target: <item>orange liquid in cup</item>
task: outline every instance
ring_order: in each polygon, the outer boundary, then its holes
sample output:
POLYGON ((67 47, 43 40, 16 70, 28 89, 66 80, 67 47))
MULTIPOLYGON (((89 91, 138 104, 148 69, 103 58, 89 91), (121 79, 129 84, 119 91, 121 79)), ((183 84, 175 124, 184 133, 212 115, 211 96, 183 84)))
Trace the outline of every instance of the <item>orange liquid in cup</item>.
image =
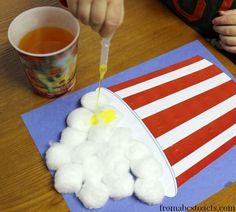
POLYGON ((19 44, 19 48, 27 52, 37 54, 45 54, 54 52, 59 50, 62 49, 68 45, 73 41, 74 37, 70 32, 64 29, 57 27, 43 27, 36 29, 28 33, 21 39, 19 44))

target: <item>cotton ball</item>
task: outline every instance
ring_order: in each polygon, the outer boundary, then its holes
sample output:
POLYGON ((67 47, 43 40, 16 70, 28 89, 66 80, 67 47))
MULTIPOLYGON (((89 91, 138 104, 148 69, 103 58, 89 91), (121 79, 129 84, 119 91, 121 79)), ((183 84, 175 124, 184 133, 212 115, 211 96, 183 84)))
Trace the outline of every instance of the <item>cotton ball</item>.
POLYGON ((86 181, 93 182, 97 182, 101 181, 102 176, 103 178, 104 172, 104 168, 102 160, 95 156, 93 156, 84 160, 83 164, 84 176, 84 180, 86 181))
POLYGON ((93 115, 93 113, 87 109, 82 107, 74 110, 69 114, 67 118, 67 122, 68 126, 74 128, 84 131, 88 131, 88 130, 91 126, 91 119, 93 115))
POLYGON ((112 173, 117 176, 123 176, 129 173, 129 167, 130 169, 129 162, 118 150, 115 151, 113 150, 103 159, 104 163, 104 173, 110 175, 108 174, 112 173))
POLYGON ((152 204, 157 204, 161 202, 164 197, 164 189, 162 184, 156 179, 157 180, 142 179, 138 178, 135 182, 134 188, 134 192, 137 197, 137 198, 146 203, 151 205, 152 204))
POLYGON ((77 192, 80 190, 82 183, 83 171, 82 166, 81 166, 77 164, 67 164, 62 166, 57 170, 57 171, 55 175, 55 186, 56 190, 60 193, 72 193, 77 192))
POLYGON ((129 148, 132 143, 131 130, 128 128, 122 127, 119 127, 115 128, 112 135, 110 139, 110 141, 112 148, 118 149, 123 153, 125 153, 129 148))
POLYGON ((68 127, 66 128, 62 131, 61 136, 60 142, 64 144, 72 145, 74 146, 79 144, 80 143, 85 141, 87 137, 87 133, 83 131, 82 131, 74 128, 68 127))
POLYGON ((97 91, 93 91, 91 92, 90 92, 86 94, 81 98, 81 102, 82 106, 92 111, 94 111, 98 108, 97 107, 105 106, 103 105, 108 105, 110 101, 109 100, 104 94, 100 93, 99 98, 97 103, 98 92, 97 91))
POLYGON ((99 149, 96 154, 97 157, 103 160, 103 159, 109 155, 112 149, 110 143, 106 142, 100 142, 98 146, 99 146, 98 149, 99 149))
POLYGON ((85 182, 83 185, 81 191, 76 194, 77 196, 86 208, 92 209, 99 208, 103 207, 106 203, 109 197, 109 193, 107 187, 102 183, 97 183, 85 182))
POLYGON ((126 153, 126 157, 131 161, 136 161, 142 159, 146 157, 151 156, 151 153, 148 147, 144 144, 138 141, 133 141, 128 150, 126 153))
POLYGON ((47 166, 50 170, 56 170, 61 166, 65 164, 70 163, 71 159, 70 155, 71 149, 67 146, 63 144, 57 143, 53 143, 49 149, 47 150, 45 158, 46 158, 46 162, 47 166))
POLYGON ((86 141, 76 146, 76 147, 72 152, 71 154, 72 162, 79 163, 83 163, 83 161, 90 157, 95 155, 98 152, 99 148, 98 144, 95 142, 90 141, 86 141))
POLYGON ((114 199, 118 200, 132 195, 134 190, 134 180, 132 175, 130 174, 129 173, 123 176, 116 176, 115 174, 111 173, 111 174, 104 176, 102 180, 104 183, 108 188, 109 192, 109 196, 114 199))
POLYGON ((108 125, 109 126, 103 125, 98 125, 94 126, 89 130, 88 135, 88 140, 100 142, 107 142, 110 138, 112 134, 113 130, 113 127, 108 125))
POLYGON ((161 177, 163 170, 161 165, 158 161, 151 157, 147 157, 149 158, 144 158, 140 160, 132 162, 131 165, 131 170, 133 174, 137 177, 141 178, 150 179, 156 178, 157 179, 161 177))

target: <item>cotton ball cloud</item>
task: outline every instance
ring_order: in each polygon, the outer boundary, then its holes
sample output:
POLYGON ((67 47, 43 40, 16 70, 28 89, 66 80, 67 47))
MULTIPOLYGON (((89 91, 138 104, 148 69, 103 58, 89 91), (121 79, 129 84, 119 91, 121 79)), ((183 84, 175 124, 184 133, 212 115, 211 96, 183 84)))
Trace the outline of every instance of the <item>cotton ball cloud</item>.
POLYGON ((150 179, 154 178, 157 179, 161 177, 163 171, 162 168, 161 164, 158 161, 151 157, 149 157, 136 161, 132 162, 131 164, 131 168, 132 172, 136 177, 150 179))
POLYGON ((144 144, 138 141, 133 140, 132 143, 129 148, 127 152, 126 153, 126 157, 131 161, 136 161, 140 160, 144 158, 152 155, 148 147, 144 144))
POLYGON ((164 196, 164 189, 161 183, 156 179, 157 180, 142 179, 138 178, 135 182, 134 188, 134 192, 137 198, 146 203, 151 205, 160 203, 163 200, 164 196))
POLYGON ((46 158, 46 162, 47 166, 50 170, 56 170, 61 166, 63 165, 71 162, 71 158, 70 155, 71 149, 67 146, 63 144, 57 143, 53 143, 49 149, 47 150, 45 158, 46 158))
POLYGON ((81 102, 82 106, 92 111, 94 111, 99 107, 101 107, 109 104, 110 101, 109 100, 104 94, 100 93, 99 99, 98 99, 99 101, 97 102, 98 93, 97 91, 93 91, 91 92, 90 92, 86 94, 81 98, 81 102))
POLYGON ((80 99, 83 107, 73 110, 67 117, 67 123, 68 127, 63 130, 61 134, 60 143, 53 143, 46 153, 46 162, 49 169, 53 170, 57 170, 55 176, 55 189, 61 193, 75 193, 86 208, 93 209, 103 207, 110 197, 117 200, 127 197, 135 193, 138 199, 149 204, 155 204, 160 203, 164 196, 164 190, 162 185, 158 180, 162 173, 162 167, 153 157, 151 152, 145 144, 136 140, 132 136, 131 129, 127 127, 121 127, 122 114, 113 106, 109 105, 110 101, 102 93, 97 106, 97 90, 86 94, 80 99), (131 175, 130 170, 135 177, 131 175))
POLYGON ((97 183, 85 182, 83 185, 81 191, 76 194, 77 196, 86 208, 93 209, 99 208, 103 207, 106 203, 109 197, 109 193, 107 187, 102 183, 97 183))
POLYGON ((75 146, 85 141, 87 137, 87 133, 84 131, 79 130, 74 128, 68 127, 66 128, 62 131, 61 136, 60 142, 64 144, 69 145, 75 146))
POLYGON ((105 175, 102 180, 104 183, 108 188, 110 197, 117 200, 127 197, 132 195, 134 190, 134 180, 131 174, 128 173, 128 174, 122 176, 118 176, 112 173, 105 175))
POLYGON ((56 190, 60 193, 72 193, 77 192, 80 190, 82 183, 83 175, 83 171, 82 166, 81 166, 77 164, 68 164, 61 166, 57 171, 55 175, 55 186, 56 190))
POLYGON ((74 110, 68 115, 67 119, 67 123, 69 127, 75 128, 82 131, 88 131, 91 126, 92 126, 91 119, 93 115, 93 113, 87 109, 82 107, 74 110))

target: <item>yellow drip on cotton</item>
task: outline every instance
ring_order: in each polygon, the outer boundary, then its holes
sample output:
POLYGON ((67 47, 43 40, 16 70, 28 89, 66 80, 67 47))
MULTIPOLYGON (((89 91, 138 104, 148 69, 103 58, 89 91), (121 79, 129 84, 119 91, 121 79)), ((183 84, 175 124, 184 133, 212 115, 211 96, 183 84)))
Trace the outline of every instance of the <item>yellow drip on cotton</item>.
POLYGON ((96 125, 100 122, 102 122, 102 123, 107 125, 111 123, 112 122, 117 119, 117 115, 116 111, 110 108, 102 111, 96 112, 95 113, 92 117, 91 116, 90 122, 92 125, 96 125))

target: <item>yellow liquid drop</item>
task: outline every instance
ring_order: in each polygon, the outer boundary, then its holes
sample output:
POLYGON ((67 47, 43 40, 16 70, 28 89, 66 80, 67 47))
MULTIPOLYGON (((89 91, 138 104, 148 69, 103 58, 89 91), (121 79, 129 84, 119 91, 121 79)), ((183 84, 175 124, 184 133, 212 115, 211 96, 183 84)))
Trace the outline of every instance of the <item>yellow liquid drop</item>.
POLYGON ((99 66, 99 76, 100 74, 99 79, 99 83, 98 92, 96 104, 98 106, 99 99, 100 95, 100 93, 102 82, 107 71, 107 65, 103 64, 99 66))
POLYGON ((102 111, 95 112, 95 114, 91 117, 90 122, 92 125, 96 125, 100 122, 102 122, 102 123, 107 125, 111 123, 112 122, 117 119, 117 115, 116 111, 110 108, 109 108, 107 109, 106 109, 102 111))

